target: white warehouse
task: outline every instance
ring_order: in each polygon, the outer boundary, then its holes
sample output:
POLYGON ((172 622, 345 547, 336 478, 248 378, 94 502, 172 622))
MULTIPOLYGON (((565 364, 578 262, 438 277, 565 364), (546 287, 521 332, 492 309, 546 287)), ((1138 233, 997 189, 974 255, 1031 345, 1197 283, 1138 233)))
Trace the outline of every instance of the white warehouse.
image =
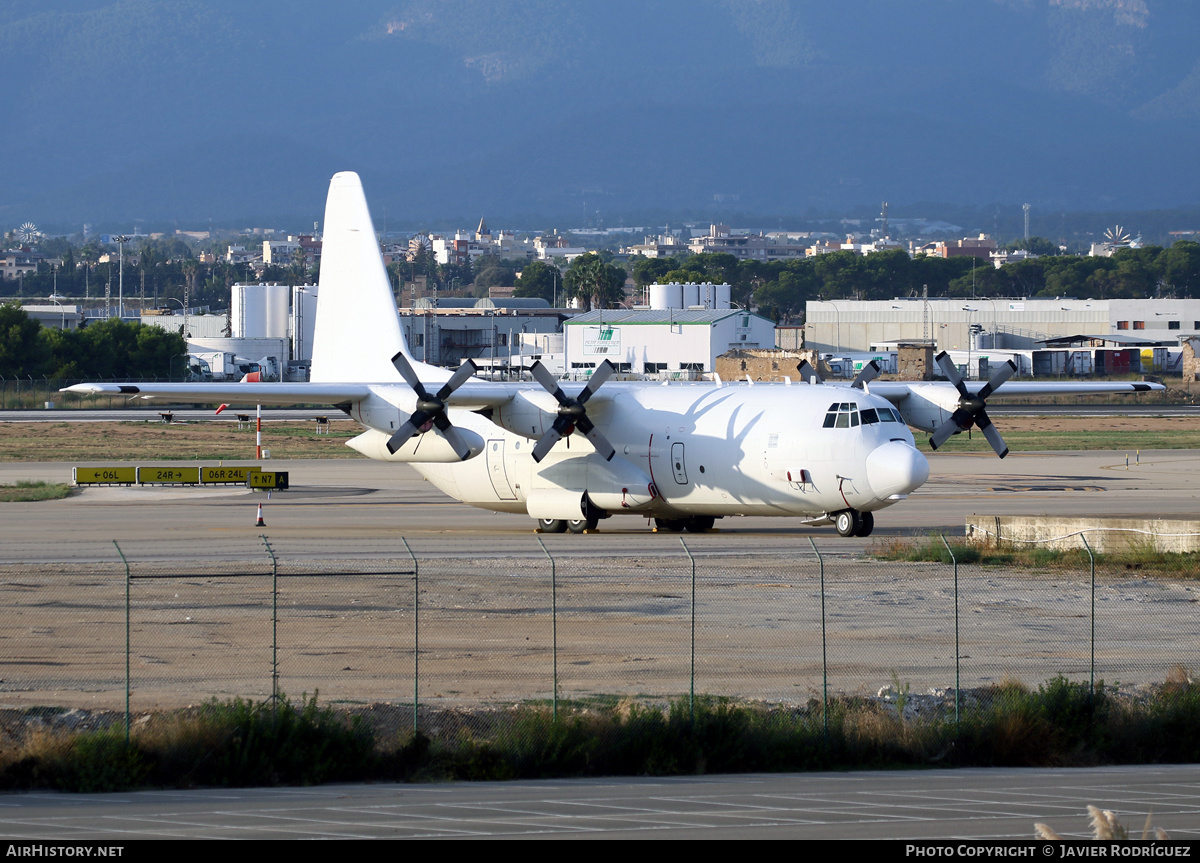
POLYGON ((696 379, 713 371, 716 357, 732 349, 774 348, 774 322, 756 314, 739 310, 671 309, 661 310, 598 310, 572 318, 564 323, 565 349, 568 372, 575 377, 584 377, 607 358, 623 373, 667 379, 696 379))

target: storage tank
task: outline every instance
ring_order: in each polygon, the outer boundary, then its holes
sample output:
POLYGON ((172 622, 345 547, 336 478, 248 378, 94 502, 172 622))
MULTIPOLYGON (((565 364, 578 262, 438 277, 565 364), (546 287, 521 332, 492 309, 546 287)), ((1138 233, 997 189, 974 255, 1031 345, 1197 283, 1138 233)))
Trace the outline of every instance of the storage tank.
POLYGON ((659 284, 650 285, 650 309, 655 310, 683 309, 683 286, 677 283, 663 285, 659 284))
POLYGON ((289 335, 290 319, 290 308, 291 288, 286 285, 263 285, 265 294, 266 330, 263 337, 287 339, 289 335))
POLYGON ((714 286, 714 310, 728 310, 732 308, 731 299, 731 285, 727 283, 714 286))
POLYGON ((702 301, 700 285, 693 283, 682 284, 683 300, 682 308, 686 309, 701 305, 702 301))
POLYGON ((285 285, 239 285, 233 285, 231 300, 232 333, 234 338, 262 338, 285 339, 289 336, 290 313, 290 288, 285 285))
POLYGON ((316 317, 317 299, 317 286, 297 286, 292 289, 292 324, 291 328, 292 348, 292 360, 297 361, 306 361, 312 359, 313 340, 316 317))

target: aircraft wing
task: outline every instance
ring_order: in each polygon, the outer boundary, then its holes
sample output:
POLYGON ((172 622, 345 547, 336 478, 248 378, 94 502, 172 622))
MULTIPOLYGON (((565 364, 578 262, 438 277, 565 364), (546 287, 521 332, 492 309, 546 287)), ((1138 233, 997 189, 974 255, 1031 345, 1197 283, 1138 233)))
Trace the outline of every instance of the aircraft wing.
MULTIPOLYGON (((386 399, 388 392, 400 389, 412 394, 406 385, 391 382, 375 384, 365 383, 330 383, 286 382, 252 383, 226 382, 219 383, 84 383, 65 388, 60 391, 84 395, 114 395, 166 402, 286 405, 305 404, 337 405, 358 402, 376 393, 386 399)), ((522 390, 540 392, 541 388, 535 383, 501 383, 478 380, 470 380, 457 389, 447 401, 454 406, 470 410, 503 405, 522 390)), ((583 388, 584 384, 567 384, 563 387, 569 391, 583 388)))
MULTIPOLYGON (((1166 389, 1162 384, 1140 381, 1135 382, 1105 381, 1048 381, 1044 382, 1030 381, 1011 382, 1003 383, 1003 395, 1008 396, 1061 395, 1074 394, 1112 394, 1160 391, 1166 389)), ((875 381, 869 385, 871 393, 895 402, 902 400, 910 395, 915 387, 943 386, 954 389, 950 382, 921 382, 875 381)), ((989 382, 982 381, 964 381, 965 388, 973 395, 979 394, 989 382)))
POLYGON ((128 383, 120 384, 84 383, 65 388, 59 391, 87 395, 119 395, 128 397, 187 403, 208 403, 290 405, 295 404, 341 404, 360 400, 370 395, 371 389, 367 384, 337 383, 128 383))

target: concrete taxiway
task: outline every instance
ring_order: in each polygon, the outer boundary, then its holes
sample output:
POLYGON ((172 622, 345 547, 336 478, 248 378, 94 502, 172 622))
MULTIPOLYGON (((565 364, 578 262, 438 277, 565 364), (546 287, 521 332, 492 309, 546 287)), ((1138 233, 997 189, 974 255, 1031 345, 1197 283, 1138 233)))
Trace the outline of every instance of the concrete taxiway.
MULTIPOLYGON (((527 548, 534 531, 529 517, 477 510, 446 497, 408 466, 379 464, 365 460, 276 461, 264 466, 290 472, 291 490, 270 496, 240 488, 152 487, 89 488, 61 501, 4 505, 0 541, 5 547, 130 539, 181 542, 219 537, 254 537, 264 532, 255 526, 256 505, 264 503, 271 535, 337 540, 452 537, 467 548, 500 556, 511 542, 527 548)), ((1200 452, 1185 449, 1140 452, 1015 453, 1002 461, 990 455, 948 453, 931 455, 931 480, 910 498, 876 514, 875 535, 868 540, 839 538, 833 528, 809 528, 793 518, 738 517, 719 520, 717 533, 686 536, 689 542, 726 550, 769 550, 774 539, 785 545, 810 537, 844 551, 860 549, 881 537, 945 532, 948 536, 961 535, 967 514, 1014 515, 1058 514, 1181 517, 1200 513, 1200 452)), ((594 551, 645 551, 666 543, 677 549, 678 535, 653 533, 644 518, 624 516, 605 520, 597 534, 560 540, 594 551)), ((24 480, 70 482, 72 465, 60 463, 0 463, 0 484, 24 480)))

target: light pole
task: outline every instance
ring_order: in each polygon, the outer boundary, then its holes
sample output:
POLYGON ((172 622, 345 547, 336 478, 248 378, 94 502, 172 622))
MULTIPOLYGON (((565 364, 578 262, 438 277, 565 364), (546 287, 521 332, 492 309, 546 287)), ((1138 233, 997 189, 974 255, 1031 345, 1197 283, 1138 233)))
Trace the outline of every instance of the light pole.
POLYGON ((60 307, 62 317, 60 329, 64 331, 66 330, 65 313, 65 306, 54 296, 52 296, 47 299, 49 299, 60 307))
POLYGON ((118 313, 118 318, 123 320, 123 244, 131 239, 128 235, 118 235, 112 239, 118 242, 119 248, 119 290, 118 313))
POLYGON ((181 300, 171 297, 164 297, 164 301, 172 301, 177 303, 181 306, 181 310, 183 314, 184 321, 182 334, 185 341, 185 348, 186 350, 187 328, 187 320, 188 316, 187 312, 187 308, 181 300))
POLYGON ((836 316, 836 343, 835 353, 840 353, 840 311, 834 301, 822 301, 834 307, 835 314, 836 316))

